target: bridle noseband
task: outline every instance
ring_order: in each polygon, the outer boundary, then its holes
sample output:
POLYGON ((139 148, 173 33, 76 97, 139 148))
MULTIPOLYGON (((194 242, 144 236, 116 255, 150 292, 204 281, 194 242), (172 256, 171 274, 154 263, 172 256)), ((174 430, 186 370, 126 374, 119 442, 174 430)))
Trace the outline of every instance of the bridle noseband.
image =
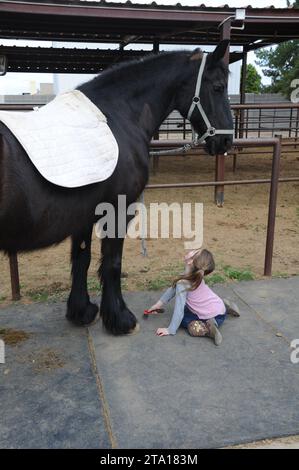
POLYGON ((201 143, 208 137, 213 136, 217 134, 228 134, 233 135, 234 132, 233 129, 215 129, 211 124, 201 104, 200 97, 200 93, 202 78, 207 58, 208 53, 203 53, 202 59, 199 70, 196 84, 195 93, 191 104, 188 113, 187 118, 190 122, 192 130, 193 140, 197 140, 197 143, 201 143), (191 122, 191 118, 196 108, 197 108, 204 121, 207 128, 205 133, 199 137, 195 131, 193 126, 191 122))

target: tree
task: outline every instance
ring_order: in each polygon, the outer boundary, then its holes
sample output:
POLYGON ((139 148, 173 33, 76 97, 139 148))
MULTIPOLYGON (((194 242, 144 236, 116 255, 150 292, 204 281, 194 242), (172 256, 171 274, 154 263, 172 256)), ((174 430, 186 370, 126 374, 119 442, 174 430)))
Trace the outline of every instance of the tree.
POLYGON ((261 91, 261 77, 257 71, 254 65, 248 63, 247 68, 246 76, 245 91, 247 93, 260 93, 261 91))
MULTIPOLYGON (((278 46, 267 49, 262 49, 256 52, 257 59, 256 63, 263 68, 264 75, 271 78, 271 85, 266 88, 270 92, 279 92, 289 98, 293 89, 291 86, 292 80, 299 77, 299 40, 292 40, 279 44, 278 46)), ((291 4, 288 0, 288 6, 292 6, 295 8, 299 8, 299 0, 297 0, 291 4)))

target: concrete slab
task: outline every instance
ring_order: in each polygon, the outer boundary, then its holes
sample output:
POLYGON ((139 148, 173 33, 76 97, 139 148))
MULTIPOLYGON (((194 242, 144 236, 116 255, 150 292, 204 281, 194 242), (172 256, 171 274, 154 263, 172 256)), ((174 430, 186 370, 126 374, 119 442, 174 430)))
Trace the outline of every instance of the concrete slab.
POLYGON ((241 445, 231 446, 224 448, 227 449, 299 449, 299 436, 290 436, 290 437, 274 439, 272 440, 264 440, 241 445))
POLYGON ((102 408, 98 395, 96 382, 92 367, 88 346, 87 330, 75 328, 68 324, 64 317, 65 304, 38 304, 26 306, 20 305, 0 310, 0 329, 14 328, 30 334, 29 339, 13 347, 6 344, 6 364, 0 364, 1 424, 0 428, 0 448, 109 448, 110 444, 104 424, 102 408))
MULTIPOLYGON (((247 303, 240 300, 240 293, 236 294, 236 284, 215 287, 219 294, 232 299, 238 297, 242 313, 240 319, 229 318, 222 328, 224 341, 218 349, 209 338, 191 338, 183 329, 174 337, 156 337, 154 333, 157 327, 167 326, 171 315, 171 307, 162 315, 153 316, 146 320, 142 320, 143 309, 150 305, 159 297, 159 293, 129 293, 126 297, 128 304, 140 319, 141 331, 137 336, 112 338, 97 325, 90 328, 99 373, 104 386, 104 391, 109 408, 112 432, 117 446, 121 448, 201 448, 222 447, 233 444, 299 433, 299 409, 298 405, 299 387, 299 365, 291 364, 289 345, 285 338, 276 336, 274 326, 263 321, 247 303)), ((295 323, 296 312, 292 307, 288 314, 295 323)), ((299 293, 298 289, 291 295, 299 302, 299 293)), ((275 286, 280 292, 284 284, 275 286)), ((259 281, 255 285, 258 292, 259 281)))
POLYGON ((277 331, 282 333, 290 340, 295 338, 299 338, 299 310, 298 306, 299 292, 299 276, 286 279, 274 279, 270 281, 264 280, 257 282, 251 281, 238 283, 232 287, 234 294, 239 297, 251 307, 261 319, 271 324, 277 331))
POLYGON ((0 328, 12 328, 30 333, 29 339, 14 346, 6 346, 6 364, 0 366, 1 421, 0 432, 0 448, 109 448, 113 446, 121 448, 203 448, 222 447, 299 433, 299 365, 291 364, 289 342, 299 336, 298 324, 299 278, 287 280, 258 281, 215 286, 215 290, 222 296, 237 301, 241 309, 241 318, 228 318, 222 327, 223 343, 218 349, 209 338, 192 338, 182 329, 173 337, 155 337, 157 327, 167 326, 171 315, 171 305, 165 313, 143 320, 142 311, 159 297, 159 293, 151 292, 129 293, 125 295, 128 304, 140 319, 141 332, 135 336, 114 338, 104 332, 99 323, 88 330, 71 327, 64 318, 65 303, 18 305, 0 310, 0 328), (96 359, 97 373, 93 369, 93 355, 96 359), (281 331, 284 336, 276 336, 277 331, 281 331))

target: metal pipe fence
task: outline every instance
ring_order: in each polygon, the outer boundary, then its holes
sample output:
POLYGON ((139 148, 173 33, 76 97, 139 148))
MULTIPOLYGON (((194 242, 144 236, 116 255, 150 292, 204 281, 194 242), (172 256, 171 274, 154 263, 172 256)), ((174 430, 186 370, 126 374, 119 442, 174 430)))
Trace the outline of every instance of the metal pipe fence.
MULTIPOLYGON (((240 148, 247 147, 251 148, 260 147, 272 147, 273 151, 272 162, 271 179, 234 180, 228 181, 213 181, 188 183, 151 184, 146 186, 146 189, 162 189, 190 187, 217 186, 233 185, 252 184, 270 184, 270 189, 268 215, 267 231, 264 266, 264 276, 271 276, 272 272, 273 247, 274 241, 275 222, 278 186, 279 182, 284 182, 299 181, 299 177, 285 178, 279 179, 279 173, 281 150, 281 137, 275 137, 272 138, 238 139, 234 140, 234 148, 240 148)), ((160 140, 158 141, 152 141, 152 148, 158 149, 179 147, 188 141, 177 140, 179 141, 160 140)))
MULTIPOLYGON (((240 138, 235 139, 233 146, 235 150, 247 148, 273 148, 271 179, 235 180, 225 181, 224 178, 217 178, 215 181, 191 183, 161 184, 151 184, 146 186, 147 190, 176 187, 174 188, 190 187, 211 186, 224 188, 225 185, 265 184, 270 184, 270 190, 267 231, 265 255, 264 268, 264 274, 270 277, 272 270, 272 264, 276 208, 278 183, 299 181, 299 177, 283 178, 279 178, 279 166, 282 147, 281 137, 272 137, 270 138, 254 138, 250 139, 240 138)), ((20 300, 20 288, 17 253, 11 253, 9 257, 10 263, 12 298, 14 300, 20 300)), ((154 140, 151 144, 152 149, 176 148, 190 142, 187 140, 170 140, 154 140)), ((24 109, 29 110, 33 108, 29 105, 13 106, 17 110, 24 109)), ((203 152, 203 143, 199 148, 197 152, 203 152)), ((246 105, 237 105, 239 108, 246 105)), ((0 105, 0 109, 3 109, 3 105, 0 105)), ((195 153, 193 149, 191 153, 195 153)))

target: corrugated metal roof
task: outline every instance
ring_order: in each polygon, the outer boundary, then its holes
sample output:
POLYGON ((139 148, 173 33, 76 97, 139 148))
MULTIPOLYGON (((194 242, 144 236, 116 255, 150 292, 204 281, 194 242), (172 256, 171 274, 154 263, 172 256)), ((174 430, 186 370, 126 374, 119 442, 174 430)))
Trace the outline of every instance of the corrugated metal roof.
POLYGON ((256 7, 249 4, 246 6, 232 7, 227 4, 224 4, 220 6, 213 6, 202 3, 195 6, 193 5, 183 5, 179 2, 171 5, 165 5, 162 3, 153 2, 146 4, 135 2, 128 0, 124 2, 111 2, 104 0, 30 0, 7 0, 6 3, 39 4, 51 5, 78 6, 84 7, 88 6, 92 7, 131 8, 143 9, 180 10, 185 10, 198 11, 202 10, 209 11, 234 11, 238 8, 254 10, 263 10, 288 11, 298 8, 291 6, 283 8, 278 8, 274 5, 270 5, 266 7, 256 7))
POLYGON ((118 62, 136 59, 152 53, 152 51, 136 50, 124 50, 120 52, 118 49, 100 49, 53 47, 49 48, 45 47, 37 47, 0 46, 0 55, 7 56, 7 72, 41 72, 45 73, 49 72, 60 73, 98 73, 107 67, 118 62))
MULTIPOLYGON (((216 7, 199 4, 195 7, 182 5, 159 5, 155 2, 145 5, 128 1, 124 3, 114 3, 104 0, 94 1, 73 0, 51 0, 12 1, 1 0, 0 5, 0 37, 4 38, 93 43, 118 43, 122 52, 129 43, 166 44, 205 46, 218 43, 221 36, 221 25, 230 20, 234 21, 235 8, 231 8, 226 4, 221 7, 216 7)), ((231 44, 244 47, 245 52, 291 39, 299 39, 299 9, 290 8, 278 9, 271 5, 267 8, 254 8, 248 5, 243 28, 231 28, 231 44)), ((35 66, 39 67, 39 61, 46 67, 65 67, 66 53, 61 60, 51 51, 32 50, 35 66)), ((29 63, 27 50, 17 50, 8 49, 6 53, 10 58, 11 67, 28 69, 34 66, 29 63)), ((82 54, 82 68, 86 60, 90 68, 104 66, 110 60, 115 60, 111 53, 111 58, 96 56, 88 51, 82 54)), ((69 71, 76 67, 75 52, 69 59, 69 71)), ((237 25, 233 21, 232 26, 240 26, 240 21, 237 25)), ((232 60, 239 59, 232 56, 232 60)))
MULTIPOLYGON (((221 36, 221 26, 229 19, 233 19, 236 9, 226 4, 215 6, 199 3, 195 6, 178 3, 170 5, 154 2, 143 4, 131 1, 121 2, 114 2, 103 0, 0 0, 0 38, 45 40, 52 41, 94 43, 118 43, 121 50, 68 49, 0 46, 0 53, 8 57, 8 71, 79 73, 96 73, 113 63, 146 55, 147 51, 128 50, 123 48, 131 43, 196 45, 217 44, 221 36)), ((239 7, 246 10, 246 17, 243 28, 231 29, 231 45, 243 46, 245 52, 291 39, 299 39, 299 9, 292 6, 278 9, 274 4, 261 8, 249 5, 239 7)), ((232 52, 230 56, 230 63, 241 59, 243 52, 232 52)))

